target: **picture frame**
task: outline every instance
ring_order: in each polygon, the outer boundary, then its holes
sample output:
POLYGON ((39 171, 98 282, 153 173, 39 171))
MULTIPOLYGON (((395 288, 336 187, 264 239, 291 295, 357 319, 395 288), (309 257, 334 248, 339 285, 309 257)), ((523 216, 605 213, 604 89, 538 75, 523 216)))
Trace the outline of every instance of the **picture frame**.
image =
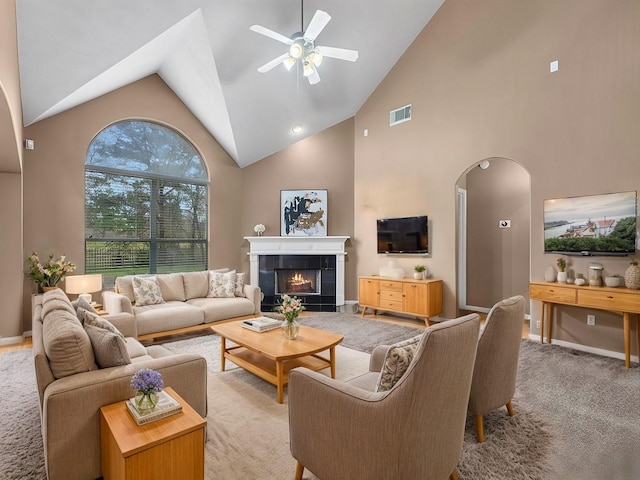
POLYGON ((328 193, 326 189, 301 189, 299 190, 281 190, 280 210, 281 226, 281 236, 289 237, 300 236, 304 237, 309 236, 327 236, 327 211, 328 193))

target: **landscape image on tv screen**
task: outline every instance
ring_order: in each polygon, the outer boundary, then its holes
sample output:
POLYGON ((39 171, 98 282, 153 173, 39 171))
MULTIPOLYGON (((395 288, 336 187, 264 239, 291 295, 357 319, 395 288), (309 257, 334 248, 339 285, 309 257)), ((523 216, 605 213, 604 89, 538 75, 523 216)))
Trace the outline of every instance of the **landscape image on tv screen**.
POLYGON ((636 252, 636 239, 637 193, 628 192, 544 200, 544 224, 545 252, 596 254, 627 254, 636 252))

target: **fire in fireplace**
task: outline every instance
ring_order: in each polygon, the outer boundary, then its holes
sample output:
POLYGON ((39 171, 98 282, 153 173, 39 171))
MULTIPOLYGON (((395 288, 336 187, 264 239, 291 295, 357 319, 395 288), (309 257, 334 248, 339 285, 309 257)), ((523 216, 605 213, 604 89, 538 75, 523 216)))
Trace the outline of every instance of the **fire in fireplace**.
POLYGON ((317 269, 310 270, 290 269, 274 269, 275 277, 276 295, 288 294, 305 295, 321 295, 321 270, 317 269))

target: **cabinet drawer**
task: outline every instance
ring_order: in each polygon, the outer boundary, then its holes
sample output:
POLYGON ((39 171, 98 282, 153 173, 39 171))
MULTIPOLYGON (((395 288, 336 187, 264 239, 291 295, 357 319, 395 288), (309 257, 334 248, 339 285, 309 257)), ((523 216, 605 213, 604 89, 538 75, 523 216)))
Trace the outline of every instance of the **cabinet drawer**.
POLYGON ((387 280, 384 280, 380 281, 380 289, 383 290, 392 291, 396 291, 401 292, 403 288, 403 286, 402 282, 393 281, 387 280))
POLYGON ((402 300, 386 299, 381 296, 380 301, 380 308, 383 309, 388 309, 402 311, 403 307, 402 300))
POLYGON ((581 306, 606 309, 606 310, 623 312, 636 313, 640 313, 640 295, 628 293, 598 290, 585 290, 578 290, 578 301, 581 306))
POLYGON ((394 291, 389 291, 381 290, 380 293, 380 298, 381 302, 384 301, 397 301, 402 302, 403 295, 401 291, 400 292, 394 291))
POLYGON ((576 287, 566 287, 553 285, 531 284, 530 287, 530 299, 545 301, 556 303, 567 304, 575 304, 577 300, 576 291, 576 287))

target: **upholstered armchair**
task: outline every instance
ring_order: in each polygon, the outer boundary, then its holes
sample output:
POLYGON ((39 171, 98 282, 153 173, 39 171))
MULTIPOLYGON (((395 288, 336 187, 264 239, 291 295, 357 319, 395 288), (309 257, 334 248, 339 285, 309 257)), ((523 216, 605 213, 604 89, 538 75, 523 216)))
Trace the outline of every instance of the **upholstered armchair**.
POLYGON ((483 415, 502 406, 506 406, 509 415, 514 416, 514 411, 511 401, 515 393, 517 372, 524 317, 525 298, 521 296, 515 296, 499 302, 493 306, 489 313, 478 340, 478 346, 469 402, 469 411, 476 416, 476 427, 478 442, 484 442, 483 415))
POLYGON ((456 469, 462 447, 467 406, 479 331, 479 316, 474 314, 433 325, 416 338, 410 355, 406 356, 411 340, 384 349, 376 348, 371 358, 370 372, 349 382, 341 382, 305 368, 296 368, 290 372, 288 396, 290 428, 290 450, 297 463, 296 478, 301 479, 305 467, 323 480, 340 479, 402 479, 441 480, 458 477, 456 469), (406 360, 406 370, 393 385, 384 382, 390 371, 397 374, 398 369, 390 366, 394 359, 406 360))

